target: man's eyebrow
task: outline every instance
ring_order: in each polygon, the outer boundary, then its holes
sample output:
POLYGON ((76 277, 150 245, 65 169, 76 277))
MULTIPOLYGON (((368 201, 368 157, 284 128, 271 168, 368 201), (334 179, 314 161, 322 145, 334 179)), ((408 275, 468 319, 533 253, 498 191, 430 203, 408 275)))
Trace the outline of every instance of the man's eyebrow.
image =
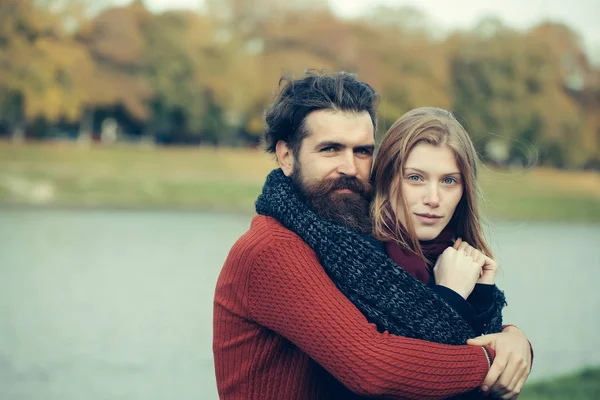
MULTIPOLYGON (((339 149, 343 149, 347 147, 349 147, 348 146, 339 142, 331 141, 324 141, 316 144, 315 147, 317 149, 321 148, 334 147, 339 149)), ((369 144, 368 145, 364 145, 352 146, 353 150, 367 150, 373 152, 375 149, 375 145, 369 144)))
POLYGON ((320 142, 315 145, 315 148, 336 147, 340 147, 342 148, 347 147, 341 143, 332 141, 322 141, 324 142, 320 142))

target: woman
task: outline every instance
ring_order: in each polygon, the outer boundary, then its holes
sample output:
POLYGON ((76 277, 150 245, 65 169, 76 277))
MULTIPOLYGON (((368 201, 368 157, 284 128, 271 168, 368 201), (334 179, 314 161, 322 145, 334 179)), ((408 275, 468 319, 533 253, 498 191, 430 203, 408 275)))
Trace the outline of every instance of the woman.
POLYGON ((374 164, 372 175, 375 191, 372 207, 374 236, 385 242, 386 252, 396 263, 416 278, 431 287, 468 322, 477 334, 481 334, 492 317, 493 289, 497 267, 483 235, 477 203, 478 196, 477 173, 477 154, 467 132, 450 112, 442 109, 426 107, 415 109, 407 113, 394 123, 385 136, 374 164), (459 262, 448 268, 450 258, 459 258, 459 262), (460 238, 453 244, 455 238, 460 238))

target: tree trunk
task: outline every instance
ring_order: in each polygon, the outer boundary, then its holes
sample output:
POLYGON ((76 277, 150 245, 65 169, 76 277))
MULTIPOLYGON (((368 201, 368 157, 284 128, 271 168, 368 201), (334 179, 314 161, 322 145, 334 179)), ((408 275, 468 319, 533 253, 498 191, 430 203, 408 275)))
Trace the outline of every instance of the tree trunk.
POLYGON ((90 145, 92 140, 93 124, 93 109, 86 109, 83 113, 81 119, 79 131, 77 141, 80 145, 86 146, 90 145))
POLYGON ((18 123, 14 124, 11 134, 11 139, 13 143, 23 143, 25 139, 25 132, 24 125, 23 121, 18 123))

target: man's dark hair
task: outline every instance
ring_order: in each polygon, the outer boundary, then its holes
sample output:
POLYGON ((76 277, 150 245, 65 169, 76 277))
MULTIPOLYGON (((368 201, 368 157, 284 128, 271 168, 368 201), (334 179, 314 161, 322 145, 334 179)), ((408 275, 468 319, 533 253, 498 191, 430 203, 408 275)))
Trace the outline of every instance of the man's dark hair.
POLYGON ((376 110, 378 96, 374 89, 368 84, 357 80, 354 74, 343 72, 328 74, 308 70, 303 78, 295 80, 286 77, 282 77, 279 82, 280 91, 275 101, 266 112, 266 124, 264 138, 265 147, 267 152, 274 153, 278 141, 283 140, 292 150, 296 158, 302 142, 309 133, 306 128, 305 123, 306 118, 311 112, 319 110, 328 110, 360 113, 367 110, 372 120, 375 133, 377 127, 376 110))

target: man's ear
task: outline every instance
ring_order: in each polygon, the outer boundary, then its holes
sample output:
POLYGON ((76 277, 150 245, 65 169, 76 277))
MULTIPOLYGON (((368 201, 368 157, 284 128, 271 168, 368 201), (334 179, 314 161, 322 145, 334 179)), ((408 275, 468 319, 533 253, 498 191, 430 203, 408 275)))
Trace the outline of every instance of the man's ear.
POLYGON ((294 168, 294 155, 292 150, 285 141, 279 140, 276 145, 276 154, 278 163, 283 172, 286 176, 290 176, 294 168))

